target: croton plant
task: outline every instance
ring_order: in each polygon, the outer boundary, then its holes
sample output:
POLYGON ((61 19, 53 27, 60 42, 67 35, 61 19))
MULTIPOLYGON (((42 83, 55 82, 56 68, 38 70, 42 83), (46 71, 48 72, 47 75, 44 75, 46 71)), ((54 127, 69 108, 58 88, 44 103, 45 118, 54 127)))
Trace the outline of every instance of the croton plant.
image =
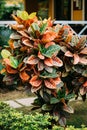
POLYGON ((14 85, 14 83, 17 87, 20 83, 25 86, 26 89, 31 92, 36 94, 37 98, 36 100, 35 98, 34 104, 38 107, 36 108, 41 108, 43 112, 50 112, 51 115, 53 115, 58 123, 63 126, 66 124, 66 117, 67 113, 72 113, 74 112, 73 107, 69 106, 68 101, 72 98, 78 98, 79 94, 81 96, 84 101, 86 99, 87 87, 87 41, 86 36, 82 36, 80 37, 67 25, 54 24, 54 20, 51 20, 51 18, 46 19, 42 20, 43 19, 37 17, 35 12, 30 14, 30 15, 25 11, 17 11, 17 15, 12 15, 13 18, 17 23, 9 26, 15 31, 10 35, 9 42, 9 46, 6 46, 1 52, 2 58, 3 56, 3 61, 2 61, 4 68, 1 72, 4 73, 3 83, 4 82, 8 85, 14 85))

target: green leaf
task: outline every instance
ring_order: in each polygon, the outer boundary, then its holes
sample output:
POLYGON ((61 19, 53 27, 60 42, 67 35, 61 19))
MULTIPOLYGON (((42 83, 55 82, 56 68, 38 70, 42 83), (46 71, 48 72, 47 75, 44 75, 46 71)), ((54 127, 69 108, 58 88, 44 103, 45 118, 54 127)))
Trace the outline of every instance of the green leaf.
POLYGON ((41 75, 40 73, 40 77, 45 78, 54 78, 58 77, 58 75, 55 69, 54 68, 52 73, 50 73, 46 71, 44 71, 41 75))
POLYGON ((40 28, 40 33, 44 33, 45 29, 46 31, 47 23, 43 23, 41 27, 40 28))
POLYGON ((47 48, 46 48, 42 45, 39 44, 39 49, 42 54, 43 55, 49 58, 51 58, 55 52, 60 50, 60 46, 58 45, 52 45, 47 48))
POLYGON ((22 18, 20 19, 25 20, 29 19, 29 16, 27 12, 25 11, 19 11, 18 9, 17 13, 17 17, 22 18))
POLYGON ((4 58, 9 58, 7 57, 11 56, 11 54, 8 50, 4 49, 1 51, 1 56, 4 58))
POLYGON ((52 105, 45 104, 42 106, 42 110, 47 111, 51 111, 53 107, 52 105))
POLYGON ((84 70, 82 74, 82 76, 87 77, 87 70, 84 70))
POLYGON ((12 56, 10 56, 10 60, 11 66, 12 67, 16 69, 17 68, 19 64, 17 59, 16 59, 12 56))
POLYGON ((70 99, 75 97, 75 94, 73 93, 71 94, 65 95, 65 99, 67 100, 71 100, 70 99))
POLYGON ((54 97, 53 96, 50 100, 50 104, 55 104, 59 102, 60 100, 54 97))
POLYGON ((31 13, 28 17, 29 19, 33 19, 36 15, 36 12, 31 13))
POLYGON ((39 31, 40 29, 37 23, 32 23, 31 27, 33 31, 39 31))

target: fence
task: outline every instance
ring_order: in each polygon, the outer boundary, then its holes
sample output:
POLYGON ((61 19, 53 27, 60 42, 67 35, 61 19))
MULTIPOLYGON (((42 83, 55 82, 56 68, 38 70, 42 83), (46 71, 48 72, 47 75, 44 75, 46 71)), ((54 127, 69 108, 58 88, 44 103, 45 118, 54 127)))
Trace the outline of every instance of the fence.
MULTIPOLYGON (((73 30, 73 31, 79 35, 86 35, 87 31, 87 21, 55 21, 54 24, 60 24, 65 25, 66 24, 70 26, 73 30)), ((3 26, 11 24, 15 24, 17 22, 13 21, 0 21, 0 26, 3 26)))

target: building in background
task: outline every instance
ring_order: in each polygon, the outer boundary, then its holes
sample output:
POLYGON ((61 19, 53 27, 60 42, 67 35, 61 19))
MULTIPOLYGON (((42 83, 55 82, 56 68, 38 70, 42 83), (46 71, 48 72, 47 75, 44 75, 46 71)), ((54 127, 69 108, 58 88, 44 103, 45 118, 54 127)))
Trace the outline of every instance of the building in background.
POLYGON ((44 17, 50 17, 50 15, 52 19, 55 18, 57 20, 75 20, 73 21, 87 20, 87 0, 24 0, 25 4, 25 10, 29 12, 30 13, 34 11, 38 13, 38 15, 42 16, 42 17, 46 16, 44 17))

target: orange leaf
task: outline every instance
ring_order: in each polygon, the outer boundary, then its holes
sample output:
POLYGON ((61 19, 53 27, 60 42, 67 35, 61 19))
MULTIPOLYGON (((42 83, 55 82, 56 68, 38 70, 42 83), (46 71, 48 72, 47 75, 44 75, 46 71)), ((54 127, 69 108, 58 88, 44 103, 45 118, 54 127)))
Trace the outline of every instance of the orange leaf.
POLYGON ((10 66, 11 66, 10 59, 6 58, 3 59, 3 60, 5 63, 6 64, 10 66))
POLYGON ((39 87, 41 85, 42 81, 43 80, 38 79, 38 76, 36 75, 34 76, 33 76, 29 82, 32 86, 37 87, 39 87))
POLYGON ((42 62, 38 62, 38 71, 42 71, 44 68, 44 64, 42 62))
POLYGON ((75 65, 79 63, 79 55, 77 54, 73 54, 74 58, 74 60, 73 64, 75 65))
POLYGON ((8 65, 6 65, 6 69, 8 73, 12 74, 16 74, 18 71, 17 70, 12 68, 8 65))
POLYGON ((56 66, 61 67, 63 64, 62 60, 60 58, 56 57, 52 57, 53 61, 53 65, 56 66))
POLYGON ((20 77, 23 81, 27 81, 30 77, 25 71, 21 71, 19 75, 20 75, 20 77))
POLYGON ((48 42, 47 44, 46 42, 45 48, 48 48, 50 46, 55 45, 55 42, 48 42))
POLYGON ((49 80, 44 80, 45 86, 50 89, 56 89, 56 85, 53 79, 47 79, 49 80))
POLYGON ((44 59, 46 58, 41 54, 40 50, 38 53, 38 57, 43 60, 44 59))
POLYGON ((65 56, 69 57, 73 57, 73 53, 72 53, 69 51, 68 50, 65 54, 65 56))
POLYGON ((87 87, 87 80, 83 85, 83 87, 87 87))
POLYGON ((79 52, 82 54, 87 54, 87 47, 86 47, 81 51, 79 52))
POLYGON ((53 79, 55 80, 54 81, 57 86, 61 81, 62 80, 58 77, 53 79))
POLYGON ((33 65, 31 64, 36 64, 40 61, 39 60, 36 56, 32 55, 27 59, 26 63, 29 64, 33 65))
POLYGON ((51 58, 47 58, 44 60, 44 64, 48 66, 53 66, 53 60, 51 58))
POLYGON ((48 31, 44 34, 43 35, 41 41, 44 43, 50 42, 54 40, 57 36, 57 33, 52 31, 48 31))

